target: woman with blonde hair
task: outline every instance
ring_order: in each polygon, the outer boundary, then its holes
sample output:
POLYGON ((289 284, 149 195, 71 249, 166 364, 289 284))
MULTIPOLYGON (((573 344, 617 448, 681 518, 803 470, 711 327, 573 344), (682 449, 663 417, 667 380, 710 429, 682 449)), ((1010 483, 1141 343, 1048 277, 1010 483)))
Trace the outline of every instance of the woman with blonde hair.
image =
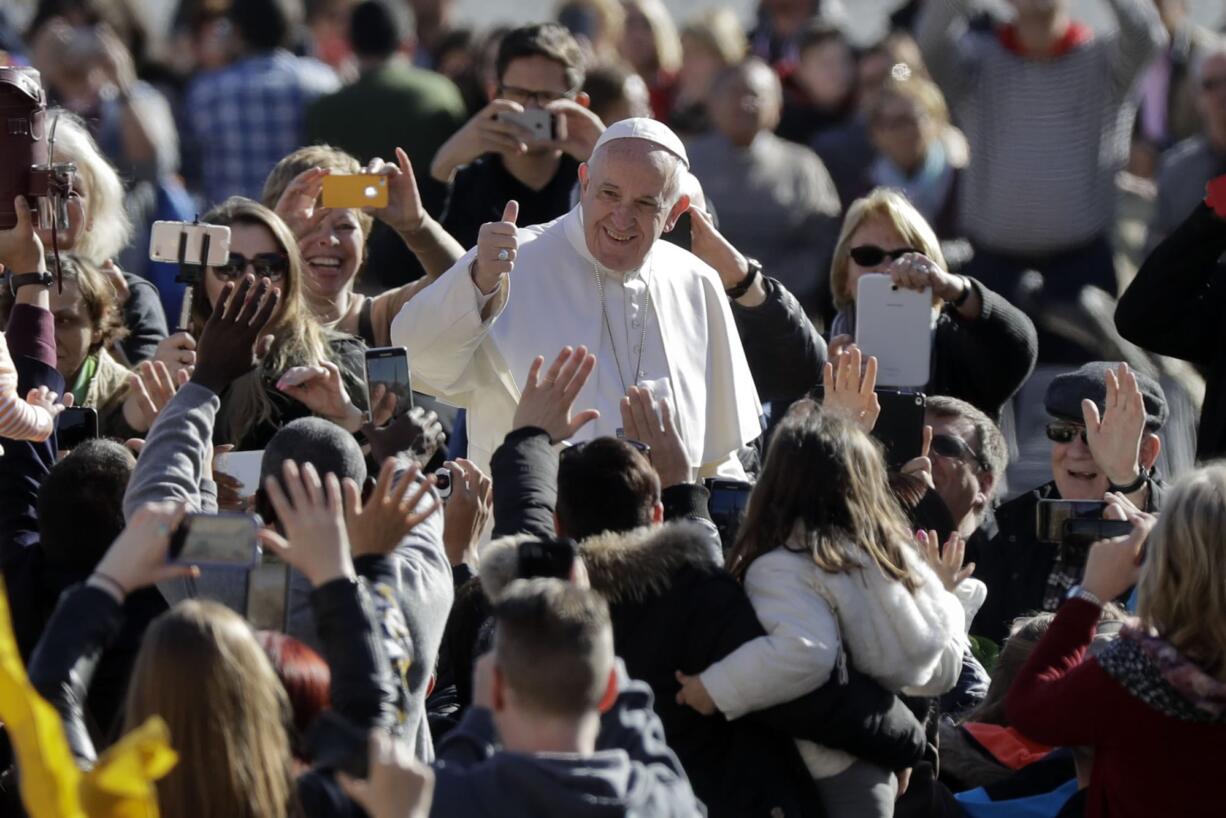
POLYGON ((1028 738, 1054 746, 1083 746, 1093 750, 1086 818, 1173 815, 1196 818, 1221 815, 1222 807, 1218 778, 1226 762, 1226 550, 1226 464, 1216 462, 1189 473, 1172 488, 1159 518, 1139 511, 1120 494, 1108 493, 1109 516, 1127 519, 1134 528, 1130 536, 1098 542, 1091 548, 1081 585, 1072 588, 1049 629, 1014 682, 1006 698, 1006 713, 1011 723, 1028 738), (1138 620, 1123 628, 1119 638, 1093 655, 1085 657, 1104 603, 1136 587, 1138 620))
POLYGON ((621 56, 646 83, 650 94, 653 117, 665 121, 671 109, 676 88, 677 75, 682 63, 682 47, 679 35, 671 14, 661 0, 621 0, 626 15, 625 27, 620 46, 621 56))
MULTIPOLYGON (((678 672, 682 688, 676 700, 710 716, 717 710, 729 719, 795 699, 825 683, 834 674, 846 679, 848 661, 890 691, 933 697, 953 688, 958 678, 966 645, 964 609, 951 590, 957 580, 940 577, 916 546, 903 513, 891 495, 880 448, 854 423, 807 400, 794 405, 776 430, 729 561, 731 574, 741 580, 767 635, 754 639, 692 678, 678 672)), ((836 818, 891 816, 898 786, 893 773, 843 752, 798 740, 799 750, 816 782, 827 815, 836 818)))
MULTIPOLYGON (((239 378, 222 395, 214 442, 234 444, 239 450, 260 450, 280 427, 297 418, 316 414, 355 432, 362 426, 366 398, 364 384, 364 348, 360 340, 323 329, 307 307, 302 258, 292 232, 275 213, 254 201, 240 197, 232 197, 202 217, 204 222, 231 227, 230 257, 227 264, 208 268, 193 286, 188 332, 198 340, 225 285, 251 272, 258 278, 267 277, 281 293, 280 304, 267 329, 273 342, 255 370, 239 378)), ((194 351, 182 353, 184 366, 194 362, 194 351)))
POLYGON ((712 84, 719 73, 730 66, 742 62, 748 53, 748 43, 743 29, 735 13, 730 8, 721 6, 705 11, 685 25, 681 32, 682 60, 679 68, 675 100, 667 121, 677 132, 687 135, 702 133, 712 128, 706 104, 712 84))
POLYGON ((995 419, 1032 371, 1037 357, 1037 338, 1033 324, 1021 311, 974 279, 949 273, 937 237, 927 221, 901 192, 881 187, 854 202, 847 211, 832 260, 829 283, 836 313, 831 328, 832 355, 854 341, 856 293, 860 277, 869 274, 887 274, 898 288, 920 291, 931 289, 933 308, 933 339, 929 379, 926 384, 912 384, 928 393, 964 399, 995 419))
POLYGON ((82 120, 73 113, 54 108, 47 115, 47 122, 56 122, 55 141, 56 162, 73 162, 77 168, 74 186, 68 201, 69 225, 58 232, 53 243, 50 229, 38 229, 39 236, 49 257, 57 246, 60 253, 70 252, 94 265, 106 275, 115 289, 124 324, 130 331, 110 350, 123 365, 134 365, 153 357, 158 343, 168 335, 167 321, 159 292, 152 282, 117 267, 119 256, 131 243, 134 231, 125 206, 125 193, 118 173, 102 153, 82 120))

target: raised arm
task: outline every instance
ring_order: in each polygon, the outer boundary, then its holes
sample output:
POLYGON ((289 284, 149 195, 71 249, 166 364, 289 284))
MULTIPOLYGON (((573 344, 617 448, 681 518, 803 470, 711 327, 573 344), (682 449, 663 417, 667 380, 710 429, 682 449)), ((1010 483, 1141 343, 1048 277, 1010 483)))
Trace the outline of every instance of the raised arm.
POLYGON ((1120 28, 1110 46, 1109 59, 1117 93, 1123 95, 1129 93, 1136 79, 1158 51, 1167 45, 1169 38, 1155 3, 1150 0, 1108 0, 1108 4, 1114 12, 1120 28))
POLYGON ((915 36, 928 69, 952 105, 956 105, 962 97, 971 92, 978 66, 973 43, 968 37, 968 21, 973 9, 972 0, 925 0, 916 25, 915 36))

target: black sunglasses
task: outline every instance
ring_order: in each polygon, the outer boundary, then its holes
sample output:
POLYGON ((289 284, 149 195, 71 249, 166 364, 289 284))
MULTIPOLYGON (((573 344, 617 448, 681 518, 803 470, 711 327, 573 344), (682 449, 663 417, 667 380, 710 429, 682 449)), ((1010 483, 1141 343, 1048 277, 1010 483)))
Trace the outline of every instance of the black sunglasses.
POLYGON ((936 434, 932 438, 930 449, 932 453, 940 456, 965 462, 981 470, 986 470, 986 466, 981 456, 977 453, 962 439, 954 435, 936 434))
POLYGON ((1067 444, 1072 442, 1075 438, 1079 436, 1083 444, 1088 444, 1087 436, 1085 427, 1076 424, 1062 423, 1052 423, 1047 425, 1046 430, 1046 435, 1049 440, 1056 443, 1067 444))
POLYGON ((257 277, 266 277, 273 281, 277 281, 283 278, 288 271, 289 265, 289 258, 283 253, 260 253, 248 258, 240 254, 231 252, 227 263, 213 268, 218 277, 227 280, 233 280, 242 276, 249 265, 257 277))
POLYGON ((860 267, 874 267, 879 265, 886 259, 897 260, 906 254, 920 252, 912 248, 902 248, 888 251, 875 245, 860 245, 850 249, 850 256, 860 267))

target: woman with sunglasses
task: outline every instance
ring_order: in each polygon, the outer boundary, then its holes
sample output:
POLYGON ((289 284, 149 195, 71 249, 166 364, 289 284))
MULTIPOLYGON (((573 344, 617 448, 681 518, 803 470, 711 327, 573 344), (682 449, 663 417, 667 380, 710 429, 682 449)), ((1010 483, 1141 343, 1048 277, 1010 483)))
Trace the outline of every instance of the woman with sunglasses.
MULTIPOLYGON (((207 267, 190 292, 192 300, 187 332, 197 340, 225 285, 248 274, 270 279, 281 292, 281 303, 268 328, 273 342, 257 368, 231 385, 221 397, 221 405, 214 442, 234 444, 239 450, 260 450, 280 427, 295 419, 313 414, 332 420, 353 432, 360 428, 365 399, 364 378, 364 348, 360 340, 323 329, 305 305, 303 265, 294 235, 274 212, 249 199, 234 196, 201 218, 203 222, 231 227, 230 255, 226 265, 207 267)), ((158 350, 173 344, 183 366, 193 364, 195 352, 178 350, 178 335, 168 338, 158 350)))
POLYGON ((854 338, 856 292, 861 275, 873 273, 889 274, 897 287, 918 291, 931 287, 934 315, 932 353, 929 382, 921 385, 926 393, 962 398, 997 420, 1003 407, 1031 373, 1037 357, 1038 343, 1034 326, 1027 317, 1004 298, 973 279, 949 273, 934 230, 902 193, 881 187, 853 203, 848 210, 833 257, 830 282, 837 313, 831 329, 831 359, 854 338))

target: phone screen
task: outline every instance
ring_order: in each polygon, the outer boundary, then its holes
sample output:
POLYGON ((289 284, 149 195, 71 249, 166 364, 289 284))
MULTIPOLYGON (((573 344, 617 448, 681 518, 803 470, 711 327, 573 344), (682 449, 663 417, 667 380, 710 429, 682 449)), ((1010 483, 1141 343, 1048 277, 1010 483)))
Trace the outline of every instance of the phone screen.
POLYGON ((246 617, 253 629, 283 632, 287 631, 287 620, 289 577, 288 565, 275 560, 267 560, 255 565, 247 574, 246 617))
POLYGON ((740 524, 748 505, 749 497, 752 491, 752 484, 746 482, 733 480, 710 479, 706 482, 709 493, 708 511, 720 534, 721 542, 726 550, 734 543, 740 524))
POLYGON ((1042 542, 1059 543, 1065 540, 1065 528, 1068 521, 1076 519, 1100 520, 1107 505, 1104 501, 1096 501, 1040 500, 1036 510, 1036 536, 1042 542))
POLYGON ((62 452, 71 450, 83 442, 99 436, 98 418, 96 410, 89 408, 80 408, 74 407, 63 410, 58 417, 56 430, 58 450, 62 452))
POLYGON ((399 417, 413 407, 410 376, 406 351, 402 348, 390 348, 369 349, 366 355, 366 368, 369 403, 373 411, 379 398, 389 392, 395 395, 396 402, 392 417, 399 417))
POLYGON ((242 514, 192 514, 187 516, 172 537, 170 548, 171 560, 180 564, 244 567, 254 566, 258 560, 259 552, 256 536, 257 526, 254 516, 242 514))

